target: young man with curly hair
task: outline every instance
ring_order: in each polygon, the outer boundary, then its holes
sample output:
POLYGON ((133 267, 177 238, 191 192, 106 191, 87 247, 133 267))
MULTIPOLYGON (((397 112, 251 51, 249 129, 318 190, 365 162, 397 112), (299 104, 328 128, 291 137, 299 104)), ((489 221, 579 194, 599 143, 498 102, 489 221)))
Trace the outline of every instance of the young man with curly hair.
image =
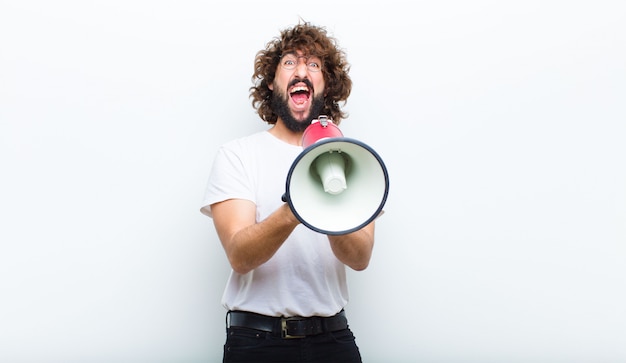
POLYGON ((349 301, 345 266, 360 271, 369 265, 374 243, 374 221, 354 232, 341 235, 324 235, 302 225, 281 197, 285 191, 285 182, 292 162, 303 151, 301 141, 303 132, 310 123, 321 115, 326 115, 337 125, 346 115, 338 104, 345 104, 352 87, 346 55, 323 27, 302 23, 284 30, 256 55, 250 96, 260 118, 272 127, 267 130, 234 140, 221 146, 214 161, 201 211, 211 217, 232 269, 222 300, 227 312, 227 335, 224 347, 224 362, 361 362, 360 354, 343 309, 349 301))

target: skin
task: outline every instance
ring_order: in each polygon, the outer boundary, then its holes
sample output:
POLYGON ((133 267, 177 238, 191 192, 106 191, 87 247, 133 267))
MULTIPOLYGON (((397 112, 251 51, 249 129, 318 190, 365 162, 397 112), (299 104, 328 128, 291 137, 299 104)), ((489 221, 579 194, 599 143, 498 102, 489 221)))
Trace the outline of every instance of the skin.
MULTIPOLYGON (((300 223, 286 203, 282 205, 264 220, 256 222, 256 205, 249 200, 231 199, 211 205, 215 227, 231 266, 233 270, 241 274, 247 273, 269 260, 282 245, 291 233, 300 223)), ((333 252, 340 261, 351 268, 358 271, 366 269, 371 258, 374 242, 374 222, 357 231, 342 235, 329 235, 328 239, 333 252)), ((278 66, 274 82, 269 88, 275 92, 280 92, 284 95, 289 94, 288 86, 293 80, 307 78, 314 84, 309 100, 302 104, 297 104, 289 98, 288 104, 291 114, 300 122, 307 122, 310 113, 312 96, 324 92, 323 70, 319 72, 311 72, 307 69, 304 58, 299 58, 297 67, 290 71, 278 66)), ((302 132, 295 132, 288 129, 279 117, 277 123, 268 131, 279 139, 294 145, 301 145, 302 132)), ((298 51, 297 56, 303 55, 298 51)))

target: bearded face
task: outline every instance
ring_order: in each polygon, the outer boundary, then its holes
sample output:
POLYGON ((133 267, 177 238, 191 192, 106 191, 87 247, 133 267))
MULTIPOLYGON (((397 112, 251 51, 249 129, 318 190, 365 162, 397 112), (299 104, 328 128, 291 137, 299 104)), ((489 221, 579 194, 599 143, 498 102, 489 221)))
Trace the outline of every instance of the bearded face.
POLYGON ((289 96, 283 92, 275 89, 272 95, 271 105, 273 110, 282 121, 288 129, 294 132, 302 132, 309 126, 311 122, 321 114, 324 107, 324 99, 322 95, 318 95, 314 96, 307 113, 303 113, 299 112, 296 116, 289 107, 289 103, 291 99, 304 96, 296 94, 301 91, 292 92, 295 95, 289 96))
POLYGON ((297 132, 302 132, 310 125, 311 121, 318 117, 324 108, 324 98, 325 86, 324 75, 322 67, 323 63, 321 59, 315 55, 305 54, 299 50, 284 54, 280 59, 273 82, 269 85, 269 89, 273 91, 271 101, 272 110, 290 131, 297 132))

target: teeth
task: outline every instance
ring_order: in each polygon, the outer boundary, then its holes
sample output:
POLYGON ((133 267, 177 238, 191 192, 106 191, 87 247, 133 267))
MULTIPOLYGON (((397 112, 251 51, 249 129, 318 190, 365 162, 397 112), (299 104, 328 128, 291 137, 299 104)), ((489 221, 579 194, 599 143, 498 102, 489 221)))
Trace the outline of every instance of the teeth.
POLYGON ((302 86, 298 86, 300 87, 295 87, 291 90, 291 94, 292 93, 300 91, 303 91, 308 92, 308 87, 302 86))

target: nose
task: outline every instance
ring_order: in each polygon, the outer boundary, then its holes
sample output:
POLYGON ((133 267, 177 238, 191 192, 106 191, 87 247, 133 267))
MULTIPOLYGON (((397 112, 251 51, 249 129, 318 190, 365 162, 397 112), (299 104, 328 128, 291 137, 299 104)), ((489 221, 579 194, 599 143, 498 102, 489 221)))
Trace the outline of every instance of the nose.
POLYGON ((301 77, 305 76, 308 72, 307 65, 307 59, 303 57, 298 57, 298 59, 295 71, 297 75, 301 76, 301 77))

